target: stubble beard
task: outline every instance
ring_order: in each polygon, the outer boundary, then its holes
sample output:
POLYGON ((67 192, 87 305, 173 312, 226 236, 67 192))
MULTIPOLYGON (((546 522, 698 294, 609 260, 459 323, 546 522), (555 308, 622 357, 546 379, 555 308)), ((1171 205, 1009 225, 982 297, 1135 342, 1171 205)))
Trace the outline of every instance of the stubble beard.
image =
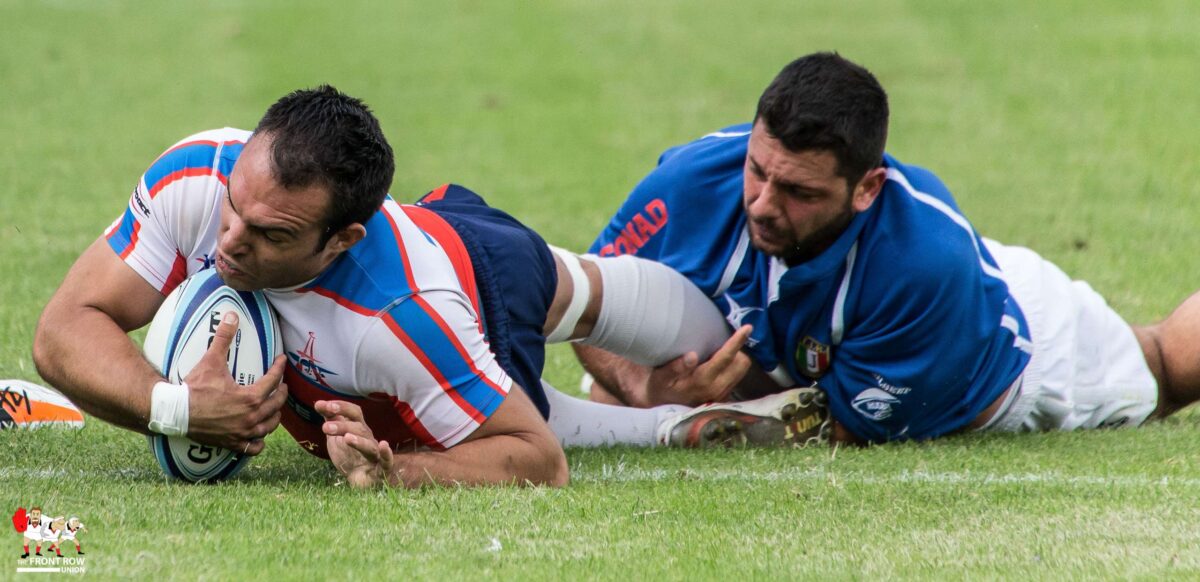
POLYGON ((856 214, 853 209, 851 201, 847 200, 846 204, 840 213, 813 232, 789 246, 781 249, 763 249, 751 236, 751 242, 754 247, 764 253, 784 260, 789 267, 798 265, 813 259, 833 245, 850 224, 856 214))

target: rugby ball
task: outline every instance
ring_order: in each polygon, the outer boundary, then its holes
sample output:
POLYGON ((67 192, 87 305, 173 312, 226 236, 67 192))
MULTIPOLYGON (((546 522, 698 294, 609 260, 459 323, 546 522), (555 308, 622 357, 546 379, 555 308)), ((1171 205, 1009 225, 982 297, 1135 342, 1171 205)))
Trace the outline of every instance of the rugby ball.
MULTIPOLYGON (((236 291, 224 285, 215 269, 208 269, 192 276, 177 287, 166 299, 152 320, 143 345, 143 354, 171 383, 180 383, 204 355, 224 314, 232 310, 238 315, 239 327, 229 350, 228 367, 238 385, 250 385, 264 375, 273 361, 283 351, 277 317, 261 293, 236 291)), ((149 435, 150 447, 163 471, 169 476, 190 482, 215 481, 231 477, 243 468, 250 457, 239 452, 197 443, 183 436, 149 435)))
POLYGON ((50 388, 20 380, 0 380, 0 429, 52 427, 81 428, 84 423, 83 414, 64 395, 50 388))

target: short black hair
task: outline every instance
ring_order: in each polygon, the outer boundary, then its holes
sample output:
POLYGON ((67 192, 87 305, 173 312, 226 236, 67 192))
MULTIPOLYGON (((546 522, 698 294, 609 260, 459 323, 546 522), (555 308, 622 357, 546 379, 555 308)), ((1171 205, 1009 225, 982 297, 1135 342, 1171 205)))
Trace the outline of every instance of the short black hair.
POLYGON ((367 222, 382 205, 392 181, 395 169, 393 151, 383 134, 378 121, 364 102, 340 92, 328 84, 312 89, 297 90, 281 98, 269 108, 255 129, 255 134, 272 138, 271 153, 274 177, 287 190, 317 185, 330 189, 331 201, 325 220, 326 230, 317 248, 321 249, 333 234, 352 224, 367 222))
POLYGON ((818 52, 799 58, 784 67, 759 98, 755 119, 763 122, 766 130, 789 151, 824 150, 831 152, 838 161, 838 173, 853 186, 870 170, 881 165, 886 142, 889 110, 886 93, 875 77, 866 69, 832 52, 818 52))

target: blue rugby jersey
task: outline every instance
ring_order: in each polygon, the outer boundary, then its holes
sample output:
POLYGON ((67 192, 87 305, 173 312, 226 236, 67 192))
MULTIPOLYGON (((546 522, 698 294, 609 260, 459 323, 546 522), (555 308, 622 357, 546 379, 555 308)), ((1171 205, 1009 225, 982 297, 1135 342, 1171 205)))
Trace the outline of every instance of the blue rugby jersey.
POLYGON ((1011 296, 996 263, 941 181, 932 172, 885 157, 887 180, 873 207, 857 215, 832 247, 805 263, 789 268, 783 260, 765 255, 750 244, 743 205, 743 172, 751 125, 734 126, 664 152, 657 166, 634 190, 589 250, 601 256, 632 254, 664 263, 680 271, 712 299, 733 326, 754 324, 747 350, 764 369, 784 385, 815 380, 829 393, 832 415, 858 437, 873 441, 931 438, 958 430, 977 416, 1017 379, 1030 358, 1029 332, 1022 311, 1011 296))

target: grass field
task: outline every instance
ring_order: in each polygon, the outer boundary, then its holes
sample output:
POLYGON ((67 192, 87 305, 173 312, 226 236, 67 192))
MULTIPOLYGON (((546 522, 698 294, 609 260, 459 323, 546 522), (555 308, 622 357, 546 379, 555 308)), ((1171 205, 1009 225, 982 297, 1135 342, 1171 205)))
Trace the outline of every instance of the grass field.
MULTIPOLYGON (((29 355, 37 315, 75 257, 120 213, 138 176, 162 149, 194 131, 226 125, 249 128, 274 99, 295 88, 329 82, 372 103, 398 155, 393 196, 405 202, 447 180, 469 185, 561 246, 582 250, 663 148, 749 118, 762 87, 791 57, 832 48, 872 69, 892 95, 891 154, 937 171, 983 235, 1035 249, 1099 290, 1121 314, 1138 323, 1159 318, 1200 285, 1200 146, 1194 129, 1200 117, 1200 5, 1192 0, 1011 2, 864 0, 805 2, 630 1, 440 2, 291 1, 166 3, 68 0, 0 2, 0 377, 39 381, 29 355)), ((301 451, 282 430, 238 480, 211 487, 165 482, 142 437, 92 420, 82 431, 0 433, 0 511, 34 504, 84 518, 87 574, 103 578, 264 579, 464 579, 619 579, 1198 578, 1200 574, 1200 414, 1186 414, 1137 431, 959 438, 855 450, 743 451, 568 450, 574 481, 565 489, 350 491, 330 468, 301 451)), ((554 385, 573 387, 580 372, 568 350, 553 349, 545 374, 554 385)), ((0 580, 15 575, 21 537, 13 532, 0 542, 0 580)))

